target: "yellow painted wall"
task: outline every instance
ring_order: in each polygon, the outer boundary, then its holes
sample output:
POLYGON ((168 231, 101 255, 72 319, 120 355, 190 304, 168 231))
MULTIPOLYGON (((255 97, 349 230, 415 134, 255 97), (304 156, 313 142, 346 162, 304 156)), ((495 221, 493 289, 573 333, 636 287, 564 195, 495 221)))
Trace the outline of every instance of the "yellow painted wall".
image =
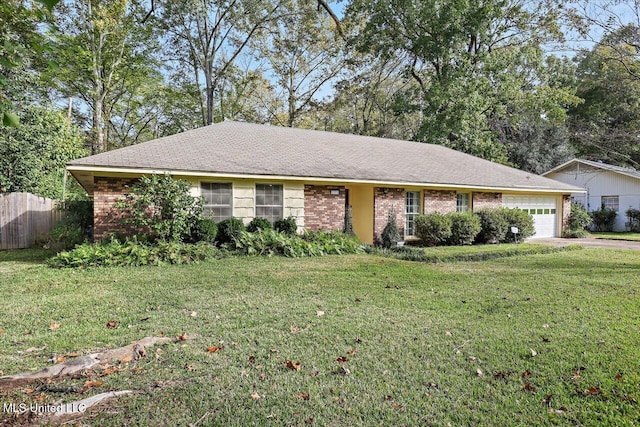
POLYGON ((373 244, 374 214, 374 190, 372 186, 361 185, 357 186, 346 186, 349 190, 350 203, 352 207, 353 221, 353 226, 356 236, 364 243, 373 244))

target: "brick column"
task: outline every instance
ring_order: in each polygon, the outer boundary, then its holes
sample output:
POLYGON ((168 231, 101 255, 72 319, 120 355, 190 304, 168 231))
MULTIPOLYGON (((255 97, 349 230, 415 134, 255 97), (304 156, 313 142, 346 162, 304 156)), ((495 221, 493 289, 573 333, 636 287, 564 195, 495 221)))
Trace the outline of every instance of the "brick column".
POLYGON ((344 228, 345 210, 345 203, 346 191, 344 186, 305 185, 304 190, 304 219, 305 229, 312 230, 340 231, 344 228), (339 194, 331 194, 332 190, 337 193, 339 194))
POLYGON ((475 211, 483 209, 493 209, 498 208, 502 206, 502 193, 484 192, 474 192, 472 196, 472 210, 475 211))
POLYGON ((134 226, 123 224, 123 220, 126 219, 126 214, 115 206, 117 202, 123 199, 128 192, 128 187, 136 184, 140 180, 133 178, 94 177, 94 183, 95 187, 94 192, 94 241, 98 241, 112 233, 132 234, 136 231, 134 226))
POLYGON ((444 214, 456 211, 457 203, 456 191, 442 190, 423 190, 423 213, 440 213, 444 214))
POLYGON ((564 231, 569 229, 569 218, 571 211, 571 195, 563 195, 562 204, 562 228, 557 235, 562 236, 564 231))
POLYGON ((376 187, 374 190, 374 241, 381 241, 381 235, 388 221, 389 213, 393 210, 396 216, 396 223, 401 237, 404 236, 405 214, 405 191, 401 188, 382 188, 376 187))

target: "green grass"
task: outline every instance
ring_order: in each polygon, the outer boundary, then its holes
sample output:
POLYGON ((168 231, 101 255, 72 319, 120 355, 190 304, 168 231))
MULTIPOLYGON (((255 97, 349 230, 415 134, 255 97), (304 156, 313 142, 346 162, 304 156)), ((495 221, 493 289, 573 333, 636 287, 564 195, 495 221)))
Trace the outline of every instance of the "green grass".
MULTIPOLYGON (((355 425, 636 425, 640 423, 640 329, 640 254, 634 251, 586 250, 513 257, 484 262, 436 264, 416 263, 368 255, 298 259, 235 257, 195 265, 162 267, 55 270, 34 263, 34 257, 0 254, 2 300, 0 306, 0 367, 6 375, 47 366, 49 358, 77 351, 83 354, 122 345, 145 336, 189 334, 195 338, 148 349, 148 357, 121 367, 121 371, 101 378, 104 384, 83 394, 46 392, 45 402, 77 400, 102 391, 131 389, 138 392, 111 404, 110 409, 86 420, 93 425, 177 425, 279 425, 355 425), (283 366, 287 360, 301 363, 299 372, 283 366), (105 326, 112 319, 120 322, 115 330, 105 326), (223 350, 208 354, 207 347, 223 346, 223 350), (61 326, 50 331, 52 321, 61 326), (308 392, 308 401, 297 397, 308 392), (584 393, 593 387, 597 394, 584 393)), ((0 394, 2 402, 29 402, 37 393, 27 394, 21 389, 0 394)), ((87 378, 63 381, 59 386, 82 385, 87 378)), ((0 424, 10 416, 0 413, 0 424)))
POLYGON ((591 233, 594 238, 601 239, 621 240, 636 241, 640 241, 640 233, 626 232, 593 232, 591 233))

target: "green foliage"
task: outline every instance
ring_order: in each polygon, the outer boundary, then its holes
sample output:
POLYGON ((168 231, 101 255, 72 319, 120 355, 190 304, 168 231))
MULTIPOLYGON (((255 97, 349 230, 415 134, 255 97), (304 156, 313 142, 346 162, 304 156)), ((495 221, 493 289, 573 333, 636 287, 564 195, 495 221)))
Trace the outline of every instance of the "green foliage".
POLYGON ((203 207, 203 199, 192 197, 190 193, 190 185, 189 181, 173 179, 168 173, 162 176, 156 174, 149 176, 144 176, 140 179, 140 183, 131 188, 131 193, 123 200, 118 203, 118 207, 131 216, 124 222, 140 227, 149 227, 152 232, 152 236, 163 241, 180 242, 189 237, 191 231, 198 220, 202 217, 203 207))
POLYGON ((265 218, 255 217, 250 222, 245 229, 249 232, 256 232, 260 230, 268 230, 273 229, 273 226, 270 221, 265 218))
POLYGON ((456 212, 448 214, 451 219, 451 235, 448 241, 449 244, 461 246, 464 245, 472 245, 481 228, 481 222, 478 216, 470 212, 466 213, 456 212))
POLYGON ((638 209, 629 208, 625 213, 628 219, 630 231, 635 232, 640 232, 640 210, 638 209))
POLYGON ((213 246, 204 242, 193 244, 188 244, 176 242, 161 241, 154 244, 142 243, 134 239, 123 242, 115 240, 98 244, 85 243, 70 251, 61 252, 46 263, 53 268, 77 268, 111 266, 134 266, 176 264, 188 264, 222 256, 222 253, 213 246))
POLYGON ((388 216, 388 221, 381 234, 381 243, 382 247, 386 248, 390 248, 397 245, 398 242, 402 240, 397 224, 396 219, 396 215, 394 211, 391 211, 388 216))
POLYGON ((613 228, 617 214, 615 210, 605 208, 603 205, 599 210, 596 210, 589 213, 592 219, 595 231, 606 232, 613 231, 613 228))
POLYGON ((242 254, 256 256, 271 256, 278 255, 288 257, 299 257, 363 253, 362 244, 355 238, 342 233, 334 232, 308 232, 301 236, 297 235, 287 235, 270 229, 250 233, 246 231, 240 232, 233 245, 228 247, 242 254))
POLYGON ((214 220, 206 218, 201 218, 196 220, 191 231, 190 241, 194 243, 199 242, 214 243, 218 234, 218 229, 217 225, 214 220))
POLYGON ((515 245, 503 244, 499 245, 468 247, 447 247, 431 248, 427 249, 423 248, 407 246, 388 249, 382 249, 371 246, 366 246, 366 252, 372 254, 409 261, 433 263, 476 262, 509 257, 529 255, 535 255, 562 252, 583 249, 578 245, 571 245, 564 247, 556 247, 541 245, 515 245))
POLYGON ((218 223, 218 240, 220 244, 232 244, 239 237, 241 232, 245 231, 245 227, 243 222, 239 219, 234 217, 230 217, 218 223))
POLYGON ((62 219, 50 233, 44 244, 45 248, 53 250, 57 252, 70 249, 92 237, 93 217, 93 202, 89 200, 66 200, 59 209, 64 213, 62 219))
POLYGON ((21 111, 21 125, 17 127, 6 127, 0 126, 0 192, 28 192, 41 196, 60 200, 65 192, 70 191, 74 182, 73 178, 68 181, 66 190, 64 186, 65 167, 67 162, 86 154, 82 140, 76 128, 70 125, 62 113, 41 107, 31 106, 21 111))
POLYGON ((565 231, 566 237, 571 237, 575 238, 584 237, 589 234, 586 230, 592 222, 592 218, 583 206, 577 203, 572 203, 571 207, 571 211, 569 216, 568 223, 569 229, 565 231))
POLYGON ((489 209, 484 209, 474 212, 480 218, 481 229, 475 240, 480 243, 497 243, 504 242, 509 227, 506 216, 505 211, 506 208, 489 209))
POLYGON ((295 217, 291 216, 277 220, 274 224, 274 229, 279 232, 288 235, 295 235, 297 232, 297 223, 295 217))
POLYGON ((516 208, 512 209, 504 208, 505 219, 508 225, 507 231, 504 242, 512 242, 516 241, 516 236, 511 231, 511 227, 517 227, 519 231, 517 235, 517 242, 522 242, 527 238, 533 236, 535 232, 533 218, 529 213, 516 208))
POLYGON ((432 213, 430 214, 426 214, 418 215, 415 220, 416 236, 425 244, 431 246, 443 244, 451 237, 451 228, 452 224, 451 217, 438 213, 432 213))

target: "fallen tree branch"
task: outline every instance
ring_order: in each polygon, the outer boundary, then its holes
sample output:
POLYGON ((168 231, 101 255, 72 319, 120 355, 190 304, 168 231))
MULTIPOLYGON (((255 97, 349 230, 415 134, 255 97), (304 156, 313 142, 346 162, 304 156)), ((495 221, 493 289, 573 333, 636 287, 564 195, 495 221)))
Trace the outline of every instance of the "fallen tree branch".
POLYGON ((0 377, 0 390, 14 389, 30 382, 38 380, 58 378, 68 376, 79 376, 85 371, 89 370, 99 365, 119 361, 137 360, 146 356, 146 352, 145 348, 160 343, 165 343, 175 340, 167 337, 146 337, 129 345, 122 347, 105 351, 100 353, 95 353, 73 359, 33 372, 23 373, 0 377))

